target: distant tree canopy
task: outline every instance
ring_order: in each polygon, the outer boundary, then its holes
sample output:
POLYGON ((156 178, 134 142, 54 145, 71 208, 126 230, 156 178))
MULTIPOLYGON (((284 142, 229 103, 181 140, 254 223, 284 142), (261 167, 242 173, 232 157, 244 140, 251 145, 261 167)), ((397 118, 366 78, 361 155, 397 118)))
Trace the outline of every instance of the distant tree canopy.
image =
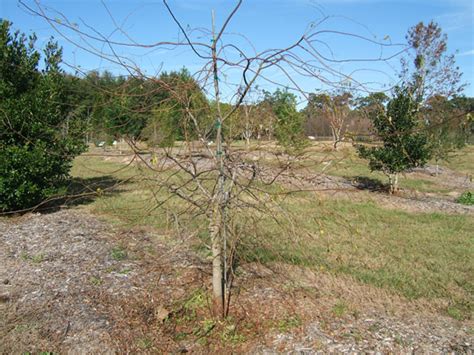
POLYGON ((315 136, 320 136, 331 137, 331 128, 329 122, 326 118, 324 114, 324 104, 327 94, 320 94, 311 93, 309 96, 307 105, 303 111, 306 117, 305 124, 305 131, 308 135, 315 136))
POLYGON ((161 146, 166 146, 177 140, 184 139, 188 136, 197 137, 205 132, 209 122, 210 109, 208 101, 198 85, 186 69, 177 72, 163 73, 157 78, 148 79, 118 76, 114 76, 109 72, 100 73, 93 71, 81 78, 70 75, 67 76, 69 100, 70 106, 74 108, 72 115, 78 116, 87 123, 88 130, 87 135, 88 141, 109 140, 124 138, 132 140, 142 139, 161 146), (196 119, 190 121, 189 116, 196 119))
POLYGON ((385 109, 385 107, 390 98, 384 92, 375 92, 363 97, 356 98, 354 101, 354 111, 353 115, 354 119, 349 123, 350 129, 353 136, 354 140, 360 139, 367 140, 371 132, 373 126, 372 125, 373 117, 385 109))
POLYGON ((370 118, 374 115, 378 114, 382 110, 383 110, 386 104, 390 99, 385 93, 381 92, 377 92, 375 93, 371 93, 364 97, 358 98, 356 101, 356 108, 364 117, 370 118))
POLYGON ((432 21, 427 24, 420 22, 409 29, 406 37, 409 47, 408 56, 402 59, 402 69, 401 76, 403 80, 403 86, 410 86, 414 88, 415 99, 423 105, 431 96, 440 95, 447 97, 448 99, 461 94, 465 86, 461 81, 462 74, 455 62, 455 55, 447 53, 448 46, 447 41, 447 35, 443 33, 441 27, 436 22, 432 21))
POLYGON ((463 117, 463 126, 465 130, 466 138, 466 143, 474 144, 474 98, 470 97, 462 96, 457 96, 450 100, 453 108, 457 114, 463 117))
POLYGON ((17 31, 12 34, 10 21, 0 20, 0 153, 0 210, 5 211, 24 209, 35 205, 55 193, 67 177, 73 158, 85 148, 80 138, 81 130, 80 124, 68 115, 64 88, 65 84, 64 76, 60 68, 62 52, 55 42, 49 41, 44 50, 44 70, 39 69, 40 54, 34 47, 36 39, 34 35, 27 37, 17 31))
POLYGON ((465 102, 462 97, 449 100, 444 96, 438 95, 430 97, 422 108, 421 112, 433 157, 437 163, 441 160, 446 160, 449 154, 456 150, 461 148, 467 144, 473 132, 472 113, 472 108, 464 107, 461 103, 465 102))
POLYGON ((298 150, 304 147, 307 143, 307 142, 304 136, 304 117, 297 109, 297 99, 295 95, 286 90, 281 90, 277 89, 274 93, 264 92, 264 101, 267 106, 271 108, 271 112, 275 115, 274 126, 275 137, 282 146, 288 149, 294 149, 298 150))

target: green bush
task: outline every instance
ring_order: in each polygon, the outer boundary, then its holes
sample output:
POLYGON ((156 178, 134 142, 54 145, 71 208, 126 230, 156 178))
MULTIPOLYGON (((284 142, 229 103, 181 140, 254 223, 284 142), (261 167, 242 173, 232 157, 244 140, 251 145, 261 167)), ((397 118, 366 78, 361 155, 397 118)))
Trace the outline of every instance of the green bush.
POLYGON ((70 165, 65 163, 58 157, 53 157, 44 152, 44 144, 40 143, 33 147, 13 146, 7 147, 0 152, 0 210, 16 210, 35 205, 47 198, 56 192, 67 175, 70 165))
POLYGON ((474 205, 474 193, 470 192, 471 191, 467 191, 462 194, 461 195, 457 200, 458 203, 466 205, 474 205))
POLYGON ((411 168, 420 166, 424 166, 431 156, 431 153, 426 134, 419 128, 418 105, 413 96, 412 88, 395 88, 395 95, 389 102, 386 108, 376 111, 370 118, 378 137, 382 140, 383 144, 378 146, 358 145, 358 152, 360 157, 368 160, 371 171, 380 171, 389 176, 390 192, 394 192, 397 190, 398 174, 411 168))
POLYGON ((265 96, 264 101, 272 110, 276 118, 275 127, 275 136, 279 144, 284 147, 287 151, 300 151, 308 145, 308 141, 304 134, 304 117, 297 109, 297 97, 286 89, 286 90, 277 89, 274 93, 264 92, 265 96))
POLYGON ((16 211, 34 206, 58 191, 68 174, 73 158, 85 148, 81 137, 80 125, 67 115, 66 98, 64 94, 64 76, 59 67, 61 60, 61 50, 56 43, 50 41, 44 49, 45 65, 43 71, 37 68, 41 56, 34 46, 36 39, 34 35, 28 38, 18 32, 10 33, 11 23, 0 19, 0 110, 2 114, 0 118, 0 211, 16 211))

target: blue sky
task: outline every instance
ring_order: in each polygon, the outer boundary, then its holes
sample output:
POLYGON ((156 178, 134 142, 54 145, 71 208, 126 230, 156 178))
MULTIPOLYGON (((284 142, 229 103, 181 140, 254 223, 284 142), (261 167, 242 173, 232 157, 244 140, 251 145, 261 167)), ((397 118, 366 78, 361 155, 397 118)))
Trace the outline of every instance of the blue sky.
MULTIPOLYGON (((333 16, 320 28, 355 33, 385 43, 403 43, 408 28, 420 21, 428 22, 432 19, 439 23, 448 37, 448 51, 454 53, 457 49, 456 61, 464 75, 464 82, 471 83, 474 77, 473 6, 471 0, 422 0, 418 1, 348 0, 249 0, 245 1, 229 26, 224 41, 236 43, 248 52, 284 47, 293 42, 308 28, 308 24, 322 18, 323 14, 333 16)), ((40 0, 52 18, 59 18, 63 14, 81 30, 91 33, 96 32, 118 41, 131 39, 140 43, 152 43, 158 41, 176 40, 181 35, 160 1, 90 0, 40 0), (55 13, 50 10, 55 9, 61 13, 55 13), (117 31, 119 26, 124 32, 117 31)), ((76 33, 62 29, 60 35, 42 18, 31 14, 15 0, 0 0, 0 17, 13 21, 14 27, 24 32, 35 31, 38 37, 38 46, 42 46, 52 34, 64 48, 64 61, 71 65, 86 70, 110 70, 116 73, 125 73, 122 68, 76 47, 70 41, 86 47, 90 45, 96 50, 109 54, 111 49, 98 42, 87 43, 76 33)), ((169 50, 165 48, 144 49, 113 47, 117 54, 132 59, 147 75, 153 75, 162 70, 174 70, 186 65, 193 73, 205 64, 188 49, 169 50)), ((215 11, 217 28, 236 2, 228 0, 169 0, 170 5, 186 29, 211 28, 211 8, 215 11)), ((384 88, 395 82, 399 58, 386 62, 364 62, 331 64, 332 68, 365 83, 372 90, 384 88)), ((321 52, 339 59, 354 58, 379 58, 381 48, 351 37, 326 33, 320 37, 321 52)), ((326 85, 316 78, 303 77, 290 70, 289 74, 305 91, 326 89, 326 85)), ((239 82, 240 76, 233 69, 223 74, 222 83, 231 83, 222 90, 229 97, 239 82)), ((271 69, 265 75, 278 83, 292 85, 280 71, 271 69)), ((402 47, 386 47, 381 56, 387 56, 397 51, 402 47)), ((474 97, 474 88, 470 84, 464 93, 474 97)), ((261 82, 261 87, 271 90, 274 85, 267 82, 261 82)), ((23 0, 27 4, 35 7, 34 0, 23 0)), ((209 37, 202 36, 198 40, 209 41, 209 37)), ((230 58, 236 54, 228 53, 230 58)), ((198 39, 197 33, 193 38, 198 39)))

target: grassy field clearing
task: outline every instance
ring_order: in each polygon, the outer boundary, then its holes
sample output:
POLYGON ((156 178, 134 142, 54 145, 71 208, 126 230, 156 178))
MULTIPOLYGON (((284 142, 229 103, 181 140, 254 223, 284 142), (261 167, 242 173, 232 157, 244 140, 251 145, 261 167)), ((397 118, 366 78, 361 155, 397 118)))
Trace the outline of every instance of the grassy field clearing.
MULTIPOLYGON (((380 287, 410 299, 427 299, 444 306, 442 311, 457 319, 471 318, 473 310, 474 276, 474 240, 472 235, 474 220, 472 214, 412 213, 385 208, 372 199, 352 201, 315 193, 304 192, 288 196, 278 202, 285 212, 279 222, 261 215, 257 229, 251 215, 241 214, 237 223, 241 236, 240 251, 243 260, 266 263, 279 262, 299 265, 336 274, 346 274, 363 283, 380 287)), ((76 159, 72 174, 85 185, 92 180, 95 184, 91 189, 101 188, 101 180, 118 182, 118 187, 91 202, 87 208, 123 226, 144 225, 154 228, 163 234, 172 234, 177 230, 196 235, 196 245, 207 238, 205 221, 201 218, 189 218, 183 214, 181 226, 176 228, 176 213, 183 205, 175 199, 165 208, 153 209, 157 201, 167 197, 167 191, 158 189, 150 171, 93 157, 82 156, 76 159)), ((313 156, 322 161, 332 161, 331 166, 325 168, 324 173, 351 178, 363 176, 373 179, 384 179, 383 175, 369 172, 364 161, 360 160, 349 147, 335 153, 315 149, 313 156)), ((401 182, 401 188, 439 195, 460 190, 454 187, 448 188, 438 179, 427 176, 422 179, 413 174, 408 174, 401 182)), ((447 166, 462 175, 469 174, 474 166, 474 147, 469 147, 456 155, 447 166)), ((208 249, 200 247, 199 251, 206 255, 208 249)), ((360 196, 369 196, 364 192, 360 192, 360 196)), ((315 170, 324 167, 314 165, 315 170)))

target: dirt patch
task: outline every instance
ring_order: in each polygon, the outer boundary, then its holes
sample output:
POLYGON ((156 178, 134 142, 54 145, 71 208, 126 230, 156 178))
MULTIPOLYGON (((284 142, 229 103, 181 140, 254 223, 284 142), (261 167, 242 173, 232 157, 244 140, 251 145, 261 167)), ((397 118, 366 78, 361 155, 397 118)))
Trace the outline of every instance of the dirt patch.
MULTIPOLYGON (((461 214, 469 214, 474 215, 474 206, 468 206, 457 203, 454 196, 446 196, 435 194, 425 193, 409 190, 401 190, 395 195, 390 195, 385 191, 369 186, 362 186, 360 181, 322 174, 315 174, 308 171, 301 170, 297 172, 285 172, 280 174, 276 181, 296 191, 301 190, 314 191, 326 196, 330 196, 334 198, 344 198, 353 201, 362 202, 371 201, 387 208, 419 213, 438 213, 461 214)), ((474 189, 474 183, 463 181, 463 188, 474 189)), ((274 173, 269 173, 269 176, 274 176, 274 173)))
POLYGON ((107 232, 105 227, 95 219, 78 212, 62 211, 57 213, 44 215, 32 214, 13 220, 0 220, 0 231, 1 293, 8 300, 1 305, 3 314, 2 329, 4 352, 12 353, 26 351, 36 352, 43 351, 67 351, 88 352, 98 349, 105 353, 113 350, 108 330, 110 325, 106 317, 102 316, 94 299, 94 295, 98 286, 103 285, 113 294, 123 294, 129 292, 132 285, 124 281, 124 276, 107 271, 117 266, 118 262, 111 257, 112 246, 107 243, 107 232))
POLYGON ((411 176, 427 179, 431 181, 435 181, 437 184, 451 188, 458 189, 473 189, 474 187, 473 176, 468 174, 462 174, 454 171, 446 167, 428 165, 422 168, 415 168, 411 170, 408 174, 413 175, 411 176))
MULTIPOLYGON (((163 244, 160 236, 144 230, 131 230, 124 232, 100 221, 89 213, 75 209, 48 214, 30 214, 17 219, 0 219, 0 293, 1 297, 0 310, 2 315, 0 323, 0 353, 46 352, 107 353, 147 350, 147 333, 159 326, 167 314, 166 308, 185 297, 188 292, 203 285, 201 267, 202 263, 177 242, 163 244)), ((162 349, 178 349, 170 334, 165 335, 153 346, 162 349)))

